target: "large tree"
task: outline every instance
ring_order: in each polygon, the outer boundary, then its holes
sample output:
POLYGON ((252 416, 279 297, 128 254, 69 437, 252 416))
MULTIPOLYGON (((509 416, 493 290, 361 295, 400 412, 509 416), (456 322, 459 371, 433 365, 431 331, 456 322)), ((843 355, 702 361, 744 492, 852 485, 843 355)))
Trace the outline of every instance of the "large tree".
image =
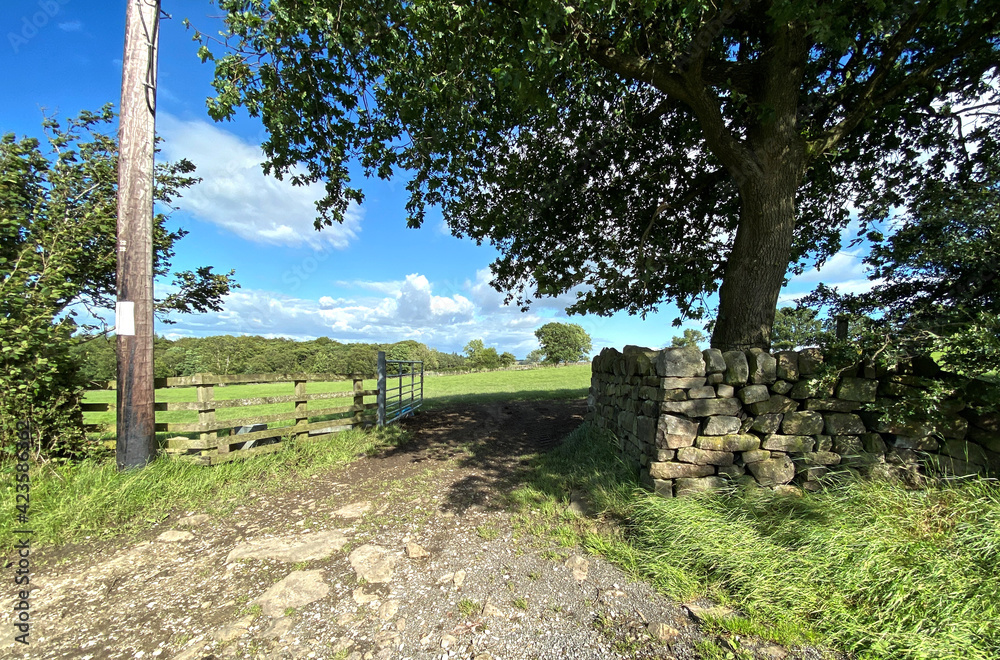
POLYGON ((592 348, 591 337, 579 324, 550 322, 535 330, 535 335, 545 356, 544 362, 557 365, 561 362, 577 362, 586 359, 592 348))
MULTIPOLYGON (((115 303, 117 142, 107 131, 114 117, 108 105, 100 113, 86 112, 63 123, 51 118, 44 122, 48 142, 6 134, 0 137, 0 393, 0 457, 11 451, 16 423, 28 420, 33 424, 36 455, 70 455, 85 449, 78 403, 85 377, 71 348, 87 338, 79 329, 97 330, 92 314, 77 314, 80 307, 94 313, 100 308, 113 309, 115 303)), ((153 272, 164 277, 173 274, 175 291, 156 301, 159 313, 221 310, 221 299, 235 284, 230 274, 214 274, 211 267, 173 273, 171 267, 174 245, 187 232, 167 229, 165 213, 155 214, 153 272)), ((195 168, 188 161, 161 164, 156 171, 155 197, 163 210, 184 189, 197 181, 189 175, 195 168)))
MULTIPOLYGON (((439 205, 454 233, 493 243, 502 254, 493 265, 493 285, 526 306, 532 297, 578 291, 570 312, 644 313, 673 300, 685 317, 708 315, 706 296, 718 292, 719 306, 711 344, 721 348, 768 347, 778 294, 787 274, 836 251, 852 205, 865 223, 885 217, 891 207, 905 206, 925 179, 981 179, 980 163, 998 147, 997 86, 999 12, 993 0, 742 0, 561 0, 481 2, 370 0, 220 0, 228 29, 215 71, 216 96, 208 104, 215 119, 232 117, 240 105, 266 125, 265 169, 301 182, 325 181, 328 195, 319 204, 317 226, 341 220, 348 203, 364 197, 350 182, 349 165, 357 159, 367 175, 409 174, 408 223, 419 227, 429 205, 439 205)), ((202 58, 214 57, 205 43, 202 58)))

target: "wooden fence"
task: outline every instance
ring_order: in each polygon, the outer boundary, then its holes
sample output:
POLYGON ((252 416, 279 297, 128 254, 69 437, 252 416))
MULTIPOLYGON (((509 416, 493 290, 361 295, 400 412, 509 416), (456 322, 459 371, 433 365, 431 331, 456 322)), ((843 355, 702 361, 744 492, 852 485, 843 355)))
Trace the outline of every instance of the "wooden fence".
MULTIPOLYGON (((287 435, 298 439, 350 429, 362 424, 364 411, 376 408, 377 402, 364 402, 365 396, 376 396, 379 390, 364 390, 362 376, 350 376, 354 386, 351 391, 307 393, 307 382, 326 382, 343 379, 344 375, 324 374, 272 374, 228 375, 196 374, 192 376, 155 379, 156 389, 191 387, 197 388, 196 401, 155 403, 155 411, 197 411, 197 423, 155 423, 156 432, 199 433, 197 438, 180 436, 167 438, 164 451, 184 459, 204 464, 216 464, 253 455, 278 451, 282 444, 275 442, 254 446, 259 441, 269 441, 287 435), (240 384, 269 384, 294 383, 294 394, 290 395, 217 400, 213 387, 240 384), (294 403, 294 410, 269 414, 260 414, 222 421, 216 420, 216 410, 228 408, 247 407, 281 403, 294 403), (292 425, 236 434, 236 428, 291 420, 292 425), (352 398, 351 404, 315 409, 309 408, 309 401, 322 401, 343 398, 352 398), (309 418, 340 414, 341 418, 315 421, 309 418)), ((85 403, 80 405, 83 412, 106 412, 115 408, 113 403, 85 403)), ((98 432, 105 430, 105 425, 87 425, 87 431, 98 432)), ((115 389, 115 381, 104 384, 106 389, 115 389)))

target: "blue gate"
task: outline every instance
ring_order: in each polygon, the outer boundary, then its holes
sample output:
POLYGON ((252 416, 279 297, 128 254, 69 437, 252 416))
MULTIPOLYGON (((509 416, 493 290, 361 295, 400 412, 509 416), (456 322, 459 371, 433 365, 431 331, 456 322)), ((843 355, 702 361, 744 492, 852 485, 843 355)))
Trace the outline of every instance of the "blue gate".
POLYGON ((384 352, 379 350, 377 367, 378 387, 377 421, 379 428, 413 414, 421 406, 423 399, 423 386, 424 374, 422 361, 406 360, 387 360, 384 352))

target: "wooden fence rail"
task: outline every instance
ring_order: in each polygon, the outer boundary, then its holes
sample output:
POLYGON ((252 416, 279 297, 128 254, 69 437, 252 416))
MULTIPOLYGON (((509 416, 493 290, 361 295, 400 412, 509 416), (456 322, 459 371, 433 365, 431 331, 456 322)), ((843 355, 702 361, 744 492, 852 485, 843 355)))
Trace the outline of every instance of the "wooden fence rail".
MULTIPOLYGON (((289 436, 300 439, 354 428, 362 423, 364 412, 377 408, 377 401, 365 402, 365 397, 377 396, 379 390, 364 390, 362 375, 347 376, 353 381, 352 391, 343 392, 307 393, 307 384, 311 382, 326 382, 344 379, 342 374, 265 374, 231 375, 197 374, 191 376, 156 379, 156 389, 195 387, 197 401, 179 402, 159 402, 155 404, 155 411, 192 411, 197 413, 197 423, 155 423, 156 432, 199 433, 197 438, 179 436, 167 438, 165 451, 183 459, 205 464, 216 464, 252 455, 278 451, 281 447, 280 438, 289 436), (270 384, 292 382, 295 394, 289 395, 216 400, 214 389, 216 385, 255 384, 270 384), (276 404, 294 403, 294 410, 268 414, 252 414, 238 419, 216 420, 215 413, 220 409, 276 404), (351 404, 309 409, 309 402, 351 398, 351 404), (291 425, 247 431, 252 426, 290 420, 291 425), (309 421, 313 418, 340 414, 336 419, 309 421), (228 433, 218 433, 228 429, 228 433)), ((85 403, 80 405, 83 412, 104 412, 115 410, 112 403, 85 403)), ((92 384, 92 389, 115 389, 115 381, 92 384)), ((89 424, 85 429, 96 432, 104 430, 104 426, 89 424)))

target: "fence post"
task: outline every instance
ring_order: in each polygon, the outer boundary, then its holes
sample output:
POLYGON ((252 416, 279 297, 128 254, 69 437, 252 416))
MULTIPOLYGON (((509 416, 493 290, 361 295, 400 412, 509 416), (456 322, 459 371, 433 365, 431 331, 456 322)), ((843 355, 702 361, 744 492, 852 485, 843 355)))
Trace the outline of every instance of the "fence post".
POLYGON ((424 396, 424 363, 425 362, 421 361, 420 388, 420 403, 422 407, 424 396))
POLYGON ((363 420, 364 400, 364 395, 363 378, 354 374, 353 379, 354 407, 354 414, 351 421, 353 428, 361 425, 363 420))
POLYGON ((378 391, 377 400, 377 425, 380 429, 385 426, 386 400, 386 357, 384 351, 378 351, 377 374, 377 387, 378 391))
MULTIPOLYGON (((229 444, 226 440, 219 442, 217 430, 207 431, 202 430, 199 437, 206 448, 217 447, 218 454, 228 453, 230 449, 229 444)), ((214 388, 212 384, 206 385, 199 384, 197 387, 197 401, 202 404, 209 403, 214 406, 214 388)), ((215 421, 215 408, 200 408, 198 414, 198 420, 199 424, 210 425, 214 425, 215 421)))
MULTIPOLYGON (((295 406, 295 426, 298 427, 308 425, 308 413, 307 411, 308 401, 304 398, 306 394, 306 385, 307 381, 301 380, 294 380, 294 393, 296 397, 295 406)), ((308 433, 299 431, 295 435, 296 441, 308 437, 308 433)))

